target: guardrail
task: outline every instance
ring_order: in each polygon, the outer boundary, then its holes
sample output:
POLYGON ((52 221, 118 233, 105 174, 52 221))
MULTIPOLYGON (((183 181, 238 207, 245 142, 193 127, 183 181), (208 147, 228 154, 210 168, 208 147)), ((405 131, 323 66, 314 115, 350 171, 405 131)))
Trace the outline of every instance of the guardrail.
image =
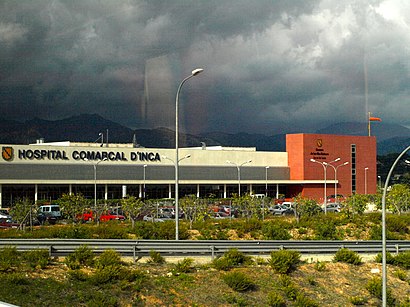
MULTIPOLYGON (((209 255, 212 259, 216 256, 224 253, 230 249, 235 248, 246 254, 253 255, 259 255, 268 254, 276 250, 286 249, 291 250, 296 250, 303 254, 330 254, 335 253, 341 248, 347 248, 358 253, 378 253, 382 252, 382 241, 299 241, 265 240, 258 241, 250 240, 235 241, 229 240, 132 240, 109 239, 0 239, 0 249, 9 246, 14 246, 19 251, 26 251, 38 249, 48 249, 50 256, 65 256, 73 252, 81 246, 86 245, 96 253, 101 253, 108 249, 115 250, 123 256, 133 257, 134 261, 138 258, 149 255, 152 250, 156 251, 165 256, 198 256, 209 255)), ((387 241, 386 248, 387 252, 396 253, 410 250, 410 241, 391 240, 393 241, 387 241)))

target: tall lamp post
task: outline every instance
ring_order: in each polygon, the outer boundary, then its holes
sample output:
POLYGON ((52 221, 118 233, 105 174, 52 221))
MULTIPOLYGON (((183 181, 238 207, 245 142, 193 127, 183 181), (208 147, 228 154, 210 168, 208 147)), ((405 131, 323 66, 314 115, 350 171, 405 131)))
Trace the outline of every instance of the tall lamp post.
POLYGON ((398 162, 405 153, 410 150, 410 146, 406 147, 402 152, 397 158, 390 169, 385 181, 384 189, 382 199, 382 306, 385 307, 387 306, 387 277, 386 254, 386 196, 390 178, 394 169, 398 162))
POLYGON ((333 168, 334 169, 335 177, 334 191, 336 203, 338 202, 337 185, 337 171, 339 167, 344 166, 349 164, 349 162, 345 162, 345 163, 335 166, 329 163, 325 163, 327 164, 333 168))
POLYGON ((147 165, 145 165, 147 164, 143 165, 143 199, 145 199, 146 193, 146 169, 147 165))
MULTIPOLYGON (((102 162, 107 161, 107 158, 105 158, 95 163, 92 163, 94 171, 94 208, 95 211, 97 207, 97 166, 102 162)), ((90 161, 86 158, 82 159, 85 161, 90 161)))
POLYGON ((369 168, 367 167, 366 166, 364 170, 365 172, 364 180, 365 178, 364 182, 365 181, 364 191, 365 193, 363 194, 367 195, 367 172, 369 168))
MULTIPOLYGON (((179 240, 179 206, 177 206, 177 197, 175 197, 175 213, 176 231, 176 240, 179 240)), ((174 164, 175 168, 177 164, 183 160, 186 159, 190 158, 191 156, 192 155, 188 154, 183 157, 177 160, 177 162, 176 162, 172 159, 164 155, 164 156, 161 157, 170 161, 174 164)), ((177 195, 177 190, 175 190, 175 195, 177 195)), ((178 186, 179 185, 174 186, 177 188, 178 186)))
POLYGON ((266 166, 265 169, 265 197, 267 197, 268 185, 268 170, 270 167, 271 166, 266 166))
POLYGON ((204 70, 201 68, 197 68, 192 71, 191 74, 182 80, 177 90, 176 96, 175 107, 175 147, 176 155, 175 153, 176 158, 175 165, 175 212, 176 210, 175 219, 176 226, 175 235, 175 239, 179 241, 179 190, 178 192, 179 184, 179 150, 178 143, 179 139, 178 136, 179 130, 178 132, 179 122, 178 116, 179 102, 179 96, 181 89, 183 85, 186 81, 202 72, 204 70))
POLYGON ((238 177, 238 195, 240 198, 241 194, 241 183, 240 168, 245 164, 250 163, 253 161, 251 160, 246 161, 239 165, 231 161, 227 160, 226 163, 235 165, 237 169, 238 177))
POLYGON ((336 162, 340 160, 340 158, 336 158, 335 160, 328 162, 321 162, 314 159, 310 159, 310 161, 322 165, 324 172, 324 211, 326 215, 327 213, 327 177, 326 179, 327 167, 332 163, 336 162))

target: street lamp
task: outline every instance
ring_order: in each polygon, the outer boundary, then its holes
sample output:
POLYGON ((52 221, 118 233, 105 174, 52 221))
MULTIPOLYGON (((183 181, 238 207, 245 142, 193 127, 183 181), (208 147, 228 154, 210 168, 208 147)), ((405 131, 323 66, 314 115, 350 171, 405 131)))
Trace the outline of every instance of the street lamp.
POLYGON ((327 213, 327 178, 326 180, 327 167, 332 163, 336 162, 340 160, 340 158, 336 158, 335 160, 328 162, 321 162, 314 159, 310 159, 310 161, 322 165, 324 172, 324 211, 326 215, 327 213))
POLYGON ((366 166, 364 170, 365 172, 365 179, 364 177, 365 181, 364 179, 365 183, 365 193, 363 194, 367 195, 367 172, 369 168, 367 167, 366 166))
MULTIPOLYGON (((336 203, 338 202, 337 185, 337 169, 342 166, 348 165, 349 163, 350 162, 346 162, 337 166, 335 166, 329 163, 323 162, 325 163, 329 166, 331 166, 334 170, 335 174, 335 178, 334 191, 336 203)), ((334 162, 336 162, 335 160, 334 162)))
POLYGON ((267 197, 268 185, 268 170, 270 167, 271 166, 266 166, 265 169, 265 197, 267 197))
POLYGON ((235 165, 237 167, 238 179, 238 195, 240 198, 241 194, 241 184, 240 167, 241 167, 245 164, 250 163, 253 161, 251 160, 246 161, 239 165, 235 163, 228 160, 227 159, 226 163, 235 165))
POLYGON ((179 197, 178 193, 179 183, 179 160, 178 133, 179 133, 178 129, 179 123, 178 116, 179 94, 183 85, 186 81, 202 72, 204 70, 201 68, 197 68, 192 71, 191 74, 182 80, 177 90, 176 96, 175 107, 175 147, 176 155, 175 153, 176 158, 175 165, 175 212, 176 210, 175 220, 176 224, 175 239, 179 241, 179 197))
MULTIPOLYGON (((175 201, 175 212, 176 232, 176 240, 179 240, 179 206, 177 206, 177 196, 178 194, 176 189, 175 192, 175 196, 176 194, 175 201)), ((188 154, 183 157, 177 160, 178 163, 177 162, 176 164, 174 160, 164 155, 164 156, 161 157, 164 159, 170 160, 174 165, 176 169, 177 166, 180 161, 181 162, 182 160, 190 158, 191 156, 192 155, 188 154)), ((177 186, 179 185, 175 185, 175 188, 179 187, 177 186)))
MULTIPOLYGON (((398 162, 405 153, 410 150, 410 146, 406 147, 402 152, 397 158, 390 169, 385 181, 384 189, 382 199, 382 306, 385 307, 387 306, 387 277, 386 254, 386 201, 386 197, 389 180, 392 174, 393 170, 398 162)), ((406 162, 407 164, 407 159, 406 162)))
POLYGON ((143 165, 143 199, 145 199, 146 189, 146 169, 147 165, 145 165, 147 164, 143 165))
MULTIPOLYGON (((94 207, 96 211, 97 205, 97 168, 98 164, 99 164, 104 161, 107 161, 107 158, 103 158, 105 159, 100 160, 97 162, 96 163, 92 163, 94 170, 94 207)), ((85 161, 90 161, 86 158, 82 159, 85 161)))

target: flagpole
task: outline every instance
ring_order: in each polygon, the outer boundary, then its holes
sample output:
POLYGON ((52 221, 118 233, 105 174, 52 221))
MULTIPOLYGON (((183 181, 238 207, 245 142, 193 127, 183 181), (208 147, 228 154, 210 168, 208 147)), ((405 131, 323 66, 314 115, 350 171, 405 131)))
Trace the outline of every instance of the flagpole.
POLYGON ((370 138, 371 134, 371 129, 370 118, 370 114, 372 113, 368 112, 368 135, 370 138))

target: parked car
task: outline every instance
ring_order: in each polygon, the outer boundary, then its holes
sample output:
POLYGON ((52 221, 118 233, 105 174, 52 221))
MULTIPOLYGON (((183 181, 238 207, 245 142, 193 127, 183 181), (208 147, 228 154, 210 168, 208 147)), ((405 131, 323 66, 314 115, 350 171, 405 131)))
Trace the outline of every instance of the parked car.
MULTIPOLYGON (((100 215, 99 220, 103 222, 114 220, 124 221, 125 220, 125 216, 119 212, 118 211, 116 212, 112 210, 109 210, 104 212, 100 215)), ((90 210, 82 214, 79 218, 84 222, 91 221, 95 220, 95 214, 94 212, 90 210)))
POLYGON ((144 215, 143 220, 143 221, 158 222, 163 222, 171 220, 172 220, 173 222, 174 218, 168 216, 160 215, 157 217, 156 217, 152 215, 144 215))
POLYGON ((330 203, 339 203, 343 201, 344 199, 345 201, 345 196, 344 196, 341 194, 336 194, 338 195, 333 194, 328 196, 327 197, 327 202, 330 203))
POLYGON ((60 219, 62 216, 59 205, 54 204, 52 205, 43 205, 38 208, 38 213, 40 214, 44 214, 47 216, 52 216, 56 218, 56 219, 60 219))
POLYGON ((232 217, 227 213, 223 212, 222 212, 213 212, 211 216, 211 218, 216 219, 228 219, 232 217))
POLYGON ((0 228, 19 228, 20 224, 16 222, 11 219, 5 218, 0 218, 0 228))
POLYGON ((285 215, 292 214, 294 213, 293 209, 288 207, 288 206, 282 204, 278 204, 271 207, 268 209, 270 213, 271 213, 274 215, 285 215))
POLYGON ((37 215, 38 224, 43 225, 47 223, 51 225, 55 225, 57 221, 58 220, 56 216, 49 214, 47 214, 42 212, 37 215))
POLYGON ((3 209, 0 209, 0 218, 8 219, 12 219, 12 218, 7 210, 3 209))
MULTIPOLYGON (((335 212, 337 213, 341 211, 341 207, 340 204, 336 203, 327 203, 326 206, 326 212, 335 212)), ((322 209, 325 213, 324 205, 322 205, 322 209)))

